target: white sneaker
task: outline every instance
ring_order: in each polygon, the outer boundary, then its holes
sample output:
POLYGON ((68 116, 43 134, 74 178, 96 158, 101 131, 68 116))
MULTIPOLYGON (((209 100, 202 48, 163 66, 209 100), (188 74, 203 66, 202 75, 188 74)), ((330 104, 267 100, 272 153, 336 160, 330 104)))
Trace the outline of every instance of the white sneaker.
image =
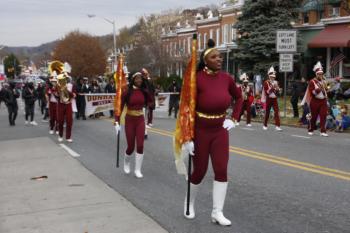
POLYGON ((248 124, 245 126, 249 127, 252 127, 252 124, 248 124))
POLYGON ((35 126, 39 125, 34 121, 30 122, 31 125, 35 126))
POLYGON ((50 135, 53 135, 54 133, 53 129, 52 131, 51 129, 49 132, 50 135))
POLYGON ((330 136, 326 133, 321 133, 320 136, 326 137, 330 136))
POLYGON ((275 129, 277 131, 282 131, 282 129, 281 128, 277 126, 275 129))
POLYGON ((56 135, 59 135, 59 131, 56 131, 56 135))
POLYGON ((312 132, 308 132, 308 135, 312 136, 314 133, 312 132))
POLYGON ((58 142, 62 142, 63 140, 63 138, 62 137, 58 137, 58 142))
POLYGON ((241 124, 239 122, 235 122, 235 125, 238 126, 241 124))
POLYGON ((30 123, 27 121, 25 121, 25 125, 28 125, 30 123))
POLYGON ((70 139, 66 139, 66 141, 72 143, 73 141, 71 138, 70 139))
POLYGON ((148 125, 146 125, 146 128, 152 128, 148 125))
POLYGON ((153 124, 151 123, 147 125, 151 126, 149 127, 153 127, 153 124))
POLYGON ((263 126, 263 130, 267 130, 269 128, 267 126, 263 126))

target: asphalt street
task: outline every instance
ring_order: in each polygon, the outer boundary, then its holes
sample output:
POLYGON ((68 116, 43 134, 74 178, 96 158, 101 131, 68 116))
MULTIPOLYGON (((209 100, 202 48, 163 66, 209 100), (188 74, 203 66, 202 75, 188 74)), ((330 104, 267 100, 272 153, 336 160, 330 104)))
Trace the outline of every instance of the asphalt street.
MULTIPOLYGON (((137 179, 132 175, 125 175, 122 170, 122 156, 120 160, 120 168, 116 168, 116 138, 112 123, 109 119, 73 121, 73 143, 66 145, 75 152, 78 160, 98 177, 171 233, 222 233, 297 233, 301 232, 316 233, 343 233, 350 232, 350 152, 350 135, 330 133, 330 137, 326 138, 316 135, 309 137, 305 129, 284 127, 282 132, 276 132, 271 125, 267 131, 262 130, 261 124, 255 123, 252 128, 240 126, 230 131, 229 185, 224 212, 232 222, 232 227, 222 227, 209 222, 212 205, 212 186, 213 176, 211 166, 200 188, 196 203, 196 219, 188 220, 183 217, 183 205, 186 187, 185 178, 176 173, 172 151, 172 140, 171 135, 175 125, 174 119, 155 119, 154 127, 148 131, 149 138, 145 143, 145 156, 143 168, 144 179, 137 179)), ((37 127, 24 126, 23 114, 19 114, 16 127, 1 128, 0 140, 48 136, 48 124, 40 122, 37 127)), ((122 131, 120 155, 125 149, 125 137, 122 131)), ((1 120, 6 120, 6 116, 2 113, 1 120)), ((56 136, 50 136, 53 140, 57 142, 56 136)), ((0 112, 5 112, 2 105, 0 112)))

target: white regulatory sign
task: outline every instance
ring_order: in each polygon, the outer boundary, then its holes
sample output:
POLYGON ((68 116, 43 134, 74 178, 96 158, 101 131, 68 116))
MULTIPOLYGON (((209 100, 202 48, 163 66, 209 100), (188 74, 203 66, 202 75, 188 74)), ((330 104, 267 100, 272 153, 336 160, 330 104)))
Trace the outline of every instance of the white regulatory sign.
POLYGON ((297 52, 297 31, 295 30, 277 30, 276 37, 276 47, 277 53, 293 53, 297 52))
POLYGON ((293 54, 279 54, 279 71, 282 72, 293 72, 293 54))

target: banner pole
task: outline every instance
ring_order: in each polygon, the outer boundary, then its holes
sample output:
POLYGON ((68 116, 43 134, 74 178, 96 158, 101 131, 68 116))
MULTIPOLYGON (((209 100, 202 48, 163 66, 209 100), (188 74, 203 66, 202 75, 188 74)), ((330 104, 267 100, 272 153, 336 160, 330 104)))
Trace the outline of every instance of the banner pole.
POLYGON ((116 167, 119 168, 119 158, 120 144, 120 129, 117 136, 117 147, 116 162, 116 167))
POLYGON ((186 209, 186 214, 187 216, 190 215, 189 209, 190 201, 190 184, 191 168, 191 156, 189 153, 188 157, 189 155, 188 164, 188 168, 187 185, 187 192, 186 209))

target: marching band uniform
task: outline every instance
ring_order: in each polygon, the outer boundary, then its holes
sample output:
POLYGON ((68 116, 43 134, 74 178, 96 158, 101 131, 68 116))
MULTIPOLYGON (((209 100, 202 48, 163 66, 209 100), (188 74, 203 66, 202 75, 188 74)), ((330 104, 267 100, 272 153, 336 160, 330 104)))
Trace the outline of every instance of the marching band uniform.
POLYGON ((58 132, 57 112, 57 103, 58 95, 56 87, 57 83, 57 75, 55 71, 54 72, 52 76, 52 79, 50 79, 51 86, 47 87, 46 90, 46 95, 47 101, 49 104, 49 114, 50 122, 49 120, 50 129, 49 133, 53 135, 55 131, 58 132))
POLYGON ((274 116, 276 128, 277 131, 281 131, 280 124, 279 109, 277 100, 280 89, 278 85, 278 83, 275 79, 276 75, 276 73, 273 67, 271 67, 268 72, 268 76, 269 76, 268 80, 265 81, 263 85, 262 97, 262 101, 266 101, 266 106, 264 122, 263 129, 267 131, 267 125, 270 113, 271 107, 273 107, 274 112, 274 116))
POLYGON ((244 84, 239 86, 239 87, 241 91, 243 99, 243 104, 241 113, 239 116, 237 124, 238 126, 241 119, 241 117, 244 113, 244 111, 246 111, 247 117, 246 122, 248 127, 251 127, 251 108, 253 97, 253 93, 252 88, 248 85, 249 81, 249 79, 245 72, 244 74, 241 75, 240 79, 243 83, 244 84))
POLYGON ((75 99, 76 95, 75 90, 72 83, 68 83, 68 79, 69 79, 68 73, 70 73, 70 67, 67 62, 65 65, 64 72, 58 75, 57 80, 58 78, 58 86, 57 88, 59 96, 57 108, 57 117, 59 133, 58 141, 61 142, 63 141, 63 127, 65 122, 66 124, 66 138, 67 142, 73 142, 71 135, 73 120, 73 115, 72 102, 74 97, 75 99), (66 87, 61 87, 59 86, 60 80, 63 80, 66 79, 66 87), (67 90, 61 90, 61 88, 65 89, 67 90))
POLYGON ((213 45, 208 42, 208 48, 201 54, 201 59, 196 76, 197 89, 196 100, 196 113, 194 133, 194 140, 185 143, 183 147, 188 153, 193 155, 193 143, 194 141, 193 171, 190 177, 190 187, 191 191, 190 206, 190 215, 183 214, 186 218, 191 219, 195 217, 194 206, 194 202, 200 185, 207 171, 210 156, 215 176, 213 184, 213 209, 211 215, 212 221, 224 225, 231 225, 231 221, 224 217, 223 212, 223 208, 225 200, 228 182, 227 173, 227 169, 229 157, 229 135, 228 130, 235 126, 233 120, 237 120, 241 111, 242 103, 242 96, 233 79, 230 75, 220 70, 221 69, 222 59, 217 49, 214 48, 215 44, 212 40, 213 45), (232 98, 235 99, 234 110, 230 119, 226 119, 226 111, 232 103, 232 98), (220 67, 213 65, 220 63, 220 67), (211 66, 216 67, 215 70, 211 66))
MULTIPOLYGON (((128 107, 127 108, 125 119, 125 131, 127 142, 127 147, 124 158, 124 172, 129 175, 130 171, 130 160, 135 148, 135 139, 136 141, 135 164, 135 169, 134 173, 137 178, 142 178, 143 176, 141 172, 142 162, 143 164, 144 152, 143 150, 144 146, 145 122, 143 108, 147 103, 147 92, 144 86, 137 87, 133 84, 136 77, 140 77, 142 79, 140 71, 133 75, 128 91, 123 93, 121 105, 123 110, 124 106, 128 107)), ((116 121, 120 126, 119 121, 120 121, 119 117, 116 117, 116 121)))
POLYGON ((323 79, 323 70, 322 66, 319 61, 314 67, 314 71, 316 75, 316 77, 309 81, 309 82, 302 104, 306 102, 309 106, 311 113, 311 118, 308 130, 308 135, 313 135, 313 131, 316 129, 316 125, 317 117, 320 116, 320 126, 321 136, 328 136, 325 126, 327 113, 328 109, 327 108, 327 94, 326 85, 323 79))

